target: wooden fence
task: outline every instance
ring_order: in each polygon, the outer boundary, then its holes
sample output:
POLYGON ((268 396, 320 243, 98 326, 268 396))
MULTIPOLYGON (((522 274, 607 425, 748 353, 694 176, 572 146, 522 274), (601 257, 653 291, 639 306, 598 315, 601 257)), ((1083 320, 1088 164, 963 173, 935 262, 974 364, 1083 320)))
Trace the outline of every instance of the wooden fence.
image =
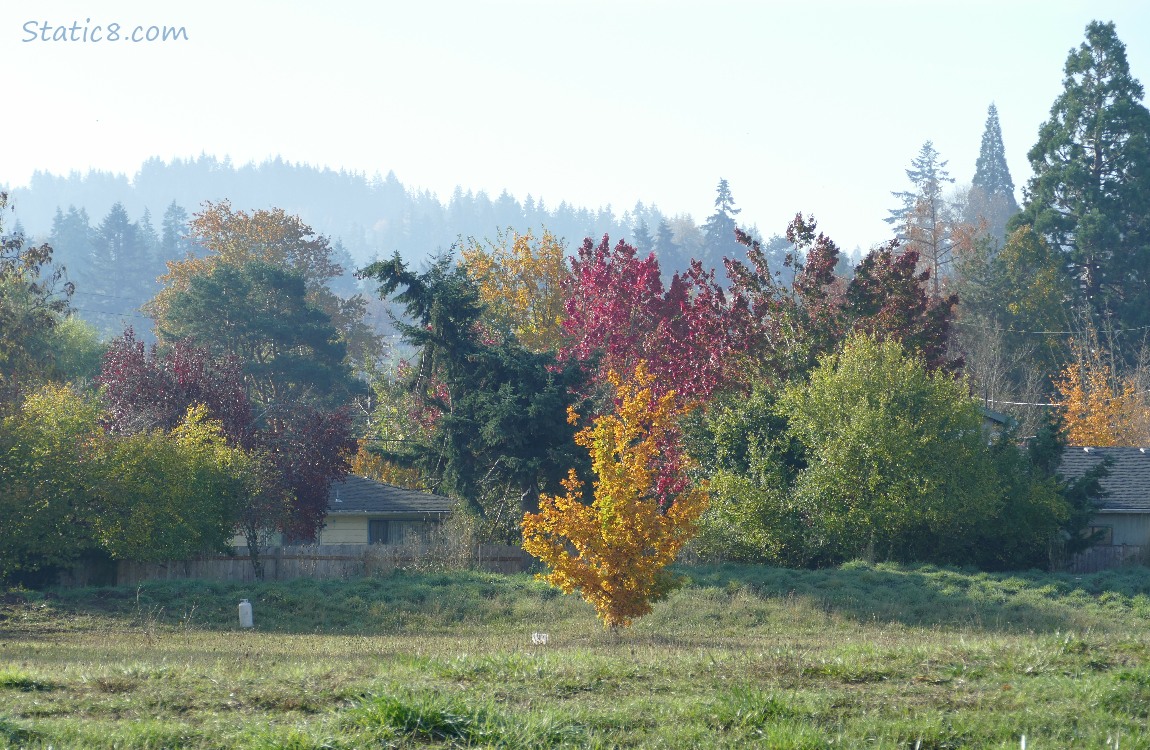
POLYGON ((1140 545, 1099 545, 1087 549, 1072 556, 1067 562, 1065 568, 1067 572, 1079 574, 1093 573, 1098 571, 1132 565, 1147 564, 1150 560, 1146 546, 1140 545))
MULTIPOLYGON (((404 544, 400 545, 310 545, 277 547, 261 555, 265 580, 350 578, 386 574, 398 568, 425 571, 451 569, 473 569, 506 573, 524 572, 534 559, 517 546, 485 544, 448 550, 436 545, 404 544)), ((159 563, 119 561, 116 572, 116 585, 133 585, 145 580, 168 579, 196 579, 246 582, 255 581, 254 571, 246 549, 241 547, 234 554, 204 555, 184 560, 159 563)))

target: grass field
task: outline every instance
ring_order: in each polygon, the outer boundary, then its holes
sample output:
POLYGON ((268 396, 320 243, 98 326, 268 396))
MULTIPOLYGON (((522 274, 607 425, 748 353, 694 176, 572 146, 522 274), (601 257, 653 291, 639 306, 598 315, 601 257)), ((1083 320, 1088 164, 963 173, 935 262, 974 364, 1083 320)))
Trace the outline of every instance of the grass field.
POLYGON ((1076 578, 1036 573, 1001 575, 852 563, 834 571, 794 571, 732 566, 683 568, 690 581, 629 631, 616 635, 602 631, 588 606, 526 577, 467 573, 411 575, 337 582, 304 581, 256 585, 160 581, 137 589, 14 591, 0 596, 0 747, 106 748, 613 747, 921 748, 1020 748, 1079 748, 1150 748, 1150 570, 1139 568, 1076 578), (239 631, 235 610, 240 597, 254 602, 256 631, 239 631), (549 645, 532 646, 532 631, 548 632, 549 645))

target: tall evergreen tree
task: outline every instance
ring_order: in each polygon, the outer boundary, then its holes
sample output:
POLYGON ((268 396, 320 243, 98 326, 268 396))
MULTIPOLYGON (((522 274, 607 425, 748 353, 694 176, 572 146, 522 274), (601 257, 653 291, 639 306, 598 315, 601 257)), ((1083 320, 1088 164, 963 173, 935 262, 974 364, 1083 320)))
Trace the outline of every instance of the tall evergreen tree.
POLYGON ((704 263, 704 267, 721 267, 724 257, 733 257, 740 252, 740 246, 735 238, 736 222, 734 218, 742 210, 734 207, 735 203, 727 179, 720 179, 714 204, 717 211, 706 220, 703 226, 704 238, 704 257, 699 259, 704 263))
POLYGON ((942 193, 945 184, 954 182, 946 168, 948 163, 941 159, 932 142, 927 140, 905 174, 914 186, 914 190, 891 193, 903 202, 903 207, 891 210, 886 221, 900 227, 899 238, 918 253, 921 267, 930 271, 930 287, 932 296, 939 299, 942 295, 942 283, 953 260, 952 210, 942 193))
POLYGON ((1144 87, 1131 76, 1123 43, 1118 39, 1113 23, 1094 22, 1086 27, 1086 41, 1069 53, 1065 66, 1064 89, 1052 105, 1050 119, 1041 126, 1038 141, 1028 154, 1034 174, 1028 185, 1024 210, 1012 221, 1012 227, 1030 224, 1052 247, 1065 252, 1082 296, 1097 314, 1115 314, 1120 327, 1136 327, 1150 322, 1150 112, 1142 103, 1144 87))
POLYGON ((943 186, 954 181, 950 176, 947 167, 948 162, 940 159, 940 154, 935 148, 932 141, 928 140, 921 147, 918 155, 912 160, 910 169, 905 170, 907 177, 915 188, 910 191, 891 192, 903 203, 901 207, 890 210, 885 222, 899 226, 904 225, 915 210, 916 205, 923 200, 941 203, 943 186))
POLYGON ((91 253, 82 287, 84 307, 88 314, 98 316, 91 321, 107 336, 129 324, 131 318, 156 290, 155 274, 140 236, 138 225, 131 220, 123 204, 117 201, 91 235, 91 253))
POLYGON ((672 267, 677 259, 678 252, 672 228, 665 217, 659 223, 653 243, 653 251, 663 267, 672 267))
POLYGON ((179 260, 192 251, 193 245, 187 238, 190 232, 189 227, 190 218, 187 212, 173 200, 165 211, 162 221, 161 254, 164 260, 179 260))
POLYGON ((634 245, 639 252, 645 254, 653 252, 655 248, 655 240, 651 237, 646 219, 640 219, 633 230, 634 245))
POLYGON ((1000 124, 996 107, 992 102, 988 109, 988 114, 966 209, 967 222, 978 223, 980 219, 986 222, 986 235, 1000 245, 1004 242, 1007 222, 1019 209, 1014 193, 1014 186, 1006 160, 1000 124))

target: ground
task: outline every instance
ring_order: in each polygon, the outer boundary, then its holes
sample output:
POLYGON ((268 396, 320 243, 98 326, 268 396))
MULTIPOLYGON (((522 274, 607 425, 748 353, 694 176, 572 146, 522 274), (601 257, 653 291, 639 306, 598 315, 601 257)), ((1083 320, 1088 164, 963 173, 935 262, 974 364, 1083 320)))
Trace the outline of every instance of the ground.
POLYGON ((1030 748, 1150 748, 1145 732, 1150 706, 1150 571, 1140 568, 1076 578, 1038 573, 1003 575, 855 563, 829 571, 789 571, 751 567, 683 568, 687 583, 631 629, 617 635, 602 630, 588 606, 529 577, 466 573, 392 576, 352 581, 249 584, 155 583, 135 589, 9 591, 0 602, 0 747, 183 748, 533 747, 1018 748, 1024 734, 1030 748), (241 632, 235 608, 241 598, 253 600, 257 628, 241 632), (534 631, 549 632, 548 646, 531 645, 534 631))

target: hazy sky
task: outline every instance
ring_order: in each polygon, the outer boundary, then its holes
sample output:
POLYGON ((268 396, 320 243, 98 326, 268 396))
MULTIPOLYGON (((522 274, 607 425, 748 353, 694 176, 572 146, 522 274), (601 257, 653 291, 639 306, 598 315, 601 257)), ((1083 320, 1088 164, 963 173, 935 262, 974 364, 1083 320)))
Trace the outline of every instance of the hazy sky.
POLYGON ((781 230, 797 210, 813 214, 840 246, 869 246, 887 238, 891 191, 906 188, 905 169, 924 141, 931 139, 960 183, 970 182, 989 103, 998 105, 1010 167, 1020 197, 1030 172, 1026 154, 1061 87, 1064 60, 1091 19, 1115 21, 1136 78, 1150 85, 1150 3, 1145 0, 1044 1, 720 2, 519 0, 440 2, 266 2, 250 0, 171 2, 5 0, 0 6, 0 47, 7 103, 0 132, 0 183, 22 186, 36 169, 59 173, 96 168, 133 174, 146 157, 229 156, 237 164, 274 157, 372 174, 393 171, 406 186, 430 189, 446 200, 454 187, 544 197, 551 207, 561 200, 594 208, 608 203, 620 214, 639 199, 668 213, 690 212, 698 222, 712 211, 717 181, 726 177, 745 220, 767 234, 781 230), (183 27, 187 39, 139 44, 127 39, 137 27, 183 27), (75 28, 79 41, 40 41, 44 23, 75 28), (119 24, 120 41, 109 41, 110 24, 119 24))

